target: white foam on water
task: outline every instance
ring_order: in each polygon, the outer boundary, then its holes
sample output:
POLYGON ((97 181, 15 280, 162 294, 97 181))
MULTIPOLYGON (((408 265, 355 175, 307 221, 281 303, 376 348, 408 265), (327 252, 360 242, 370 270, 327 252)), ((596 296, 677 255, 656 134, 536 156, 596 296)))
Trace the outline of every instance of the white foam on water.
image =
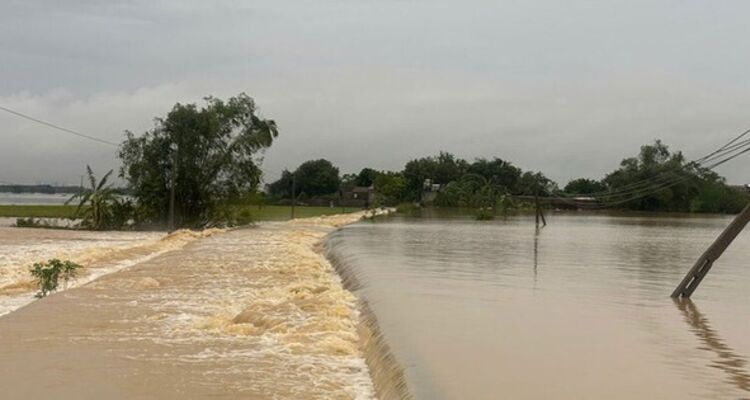
POLYGON ((0 228, 0 317, 27 305, 34 301, 35 286, 28 269, 35 263, 54 258, 69 260, 82 264, 85 268, 76 278, 69 281, 57 291, 62 291, 87 284, 101 277, 149 260, 170 251, 178 249, 194 239, 212 234, 214 229, 202 232, 178 231, 169 235, 157 232, 92 232, 61 230, 10 228, 0 228))

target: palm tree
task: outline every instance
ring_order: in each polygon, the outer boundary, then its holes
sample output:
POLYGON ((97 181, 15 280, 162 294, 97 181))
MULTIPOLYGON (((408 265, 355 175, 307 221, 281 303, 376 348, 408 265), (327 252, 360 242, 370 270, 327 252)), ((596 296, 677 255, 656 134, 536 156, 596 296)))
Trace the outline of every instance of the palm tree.
POLYGON ((112 216, 112 206, 117 200, 116 195, 111 185, 107 185, 107 180, 113 172, 111 169, 97 184, 96 178, 91 168, 87 165, 87 171, 90 187, 85 189, 71 197, 66 203, 67 204, 79 198, 79 203, 74 216, 82 219, 81 226, 94 230, 104 230, 109 226, 109 222, 112 216))

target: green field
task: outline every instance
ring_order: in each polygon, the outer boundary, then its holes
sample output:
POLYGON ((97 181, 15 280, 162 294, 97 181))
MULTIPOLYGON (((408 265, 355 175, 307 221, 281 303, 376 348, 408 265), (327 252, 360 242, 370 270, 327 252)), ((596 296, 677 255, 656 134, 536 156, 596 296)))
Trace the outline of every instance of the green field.
MULTIPOLYGON (((0 205, 0 217, 15 217, 56 218, 68 218, 73 216, 77 206, 68 205, 0 205)), ((261 208, 254 206, 247 206, 254 220, 259 221, 283 221, 291 218, 290 206, 284 206, 268 205, 261 208)), ((299 206, 295 208, 295 218, 302 218, 343 213, 341 208, 319 207, 309 207, 299 206)), ((352 212, 360 210, 355 208, 345 208, 344 212, 352 212)))
POLYGON ((47 218, 68 218, 74 216, 77 206, 71 205, 0 205, 0 217, 24 217, 47 218))

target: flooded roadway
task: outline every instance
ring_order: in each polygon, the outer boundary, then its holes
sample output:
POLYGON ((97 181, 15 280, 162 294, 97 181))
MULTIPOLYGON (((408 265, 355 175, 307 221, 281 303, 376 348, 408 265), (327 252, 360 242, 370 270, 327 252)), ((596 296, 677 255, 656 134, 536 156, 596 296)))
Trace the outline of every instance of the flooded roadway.
POLYGON ((67 399, 94 398, 140 398, 147 399, 224 398, 367 399, 374 397, 374 390, 360 348, 356 327, 359 316, 353 295, 343 289, 330 264, 313 247, 336 226, 358 219, 358 215, 264 224, 258 228, 234 230, 187 243, 180 251, 166 252, 118 273, 108 274, 84 286, 54 294, 0 318, 0 384, 5 398, 44 398, 67 399))

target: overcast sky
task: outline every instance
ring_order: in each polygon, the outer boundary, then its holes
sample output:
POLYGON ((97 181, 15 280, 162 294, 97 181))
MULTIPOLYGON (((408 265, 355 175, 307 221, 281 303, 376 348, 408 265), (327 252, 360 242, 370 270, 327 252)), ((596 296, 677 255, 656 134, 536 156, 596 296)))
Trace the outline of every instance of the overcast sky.
MULTIPOLYGON (((94 136, 120 143, 125 129, 142 132, 177 102, 200 102, 205 95, 228 97, 244 91, 256 99, 263 116, 278 121, 281 137, 265 155, 264 167, 274 179, 277 172, 313 158, 327 158, 347 173, 366 167, 400 169, 407 160, 447 150, 467 159, 498 156, 526 169, 540 170, 562 184, 577 176, 600 178, 627 156, 635 155, 641 145, 658 138, 696 159, 750 127, 750 42, 748 1, 647 0, 531 1, 349 0, 196 1, 4 0, 0 3, 0 105, 94 136)), ((86 163, 102 173, 119 165, 113 148, 68 135, 0 112, 0 180, 27 183, 46 182, 77 183, 86 163)), ((718 170, 734 183, 750 181, 750 156, 718 170)))

